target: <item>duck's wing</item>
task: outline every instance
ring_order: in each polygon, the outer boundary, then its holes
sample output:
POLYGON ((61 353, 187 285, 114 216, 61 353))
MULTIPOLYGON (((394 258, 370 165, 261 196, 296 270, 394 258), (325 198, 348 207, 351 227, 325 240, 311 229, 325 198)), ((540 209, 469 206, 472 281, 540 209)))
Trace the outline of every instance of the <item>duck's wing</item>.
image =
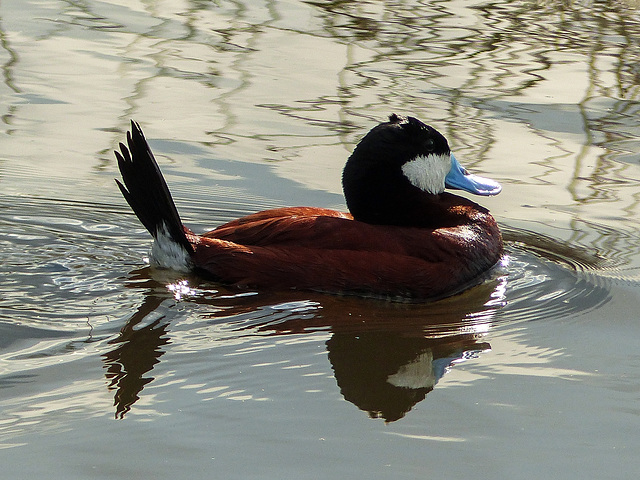
POLYGON ((265 246, 276 244, 290 244, 305 245, 310 243, 321 249, 335 233, 344 230, 353 221, 350 214, 334 210, 310 207, 288 207, 261 211, 226 223, 201 236, 208 238, 215 238, 230 241, 242 245, 265 246))

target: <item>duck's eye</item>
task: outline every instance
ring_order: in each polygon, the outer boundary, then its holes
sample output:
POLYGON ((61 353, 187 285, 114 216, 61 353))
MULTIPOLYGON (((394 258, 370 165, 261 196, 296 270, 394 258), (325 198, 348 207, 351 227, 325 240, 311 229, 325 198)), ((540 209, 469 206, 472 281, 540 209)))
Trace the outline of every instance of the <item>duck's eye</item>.
POLYGON ((424 150, 428 152, 432 152, 434 150, 434 146, 435 144, 433 140, 434 139, 428 138, 423 142, 423 146, 424 150))

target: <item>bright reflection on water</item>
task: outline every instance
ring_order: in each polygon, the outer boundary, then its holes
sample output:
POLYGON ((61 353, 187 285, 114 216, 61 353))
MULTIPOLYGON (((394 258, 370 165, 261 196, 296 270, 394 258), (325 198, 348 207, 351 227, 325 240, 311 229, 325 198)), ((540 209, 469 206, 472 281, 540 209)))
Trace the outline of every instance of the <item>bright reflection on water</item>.
POLYGON ((640 359, 637 354, 639 280, 640 14, 636 0, 388 1, 198 1, 194 0, 46 2, 5 1, 0 6, 0 443, 4 475, 8 478, 130 478, 132 469, 147 478, 225 478, 343 478, 354 475, 370 478, 469 477, 488 470, 500 478, 595 478, 629 478, 638 471, 640 359), (425 305, 291 292, 237 292, 195 278, 154 271, 144 264, 151 240, 119 196, 113 152, 132 118, 142 123, 187 225, 199 232, 238 216, 275 206, 300 204, 345 209, 340 186, 341 166, 361 136, 392 112, 415 115, 443 131, 464 166, 502 182, 500 196, 481 199, 500 222, 506 242, 505 260, 479 286, 452 298, 425 305))

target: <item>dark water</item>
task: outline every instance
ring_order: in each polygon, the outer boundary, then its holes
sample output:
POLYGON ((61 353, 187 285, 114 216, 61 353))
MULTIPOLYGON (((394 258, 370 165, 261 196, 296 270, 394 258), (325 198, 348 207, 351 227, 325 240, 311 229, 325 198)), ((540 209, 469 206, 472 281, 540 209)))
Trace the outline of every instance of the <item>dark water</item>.
POLYGON ((638 216, 640 60, 640 16, 635 2, 578 1, 300 2, 99 1, 46 3, 3 0, 0 6, 0 335, 0 456, 4 478, 423 478, 636 478, 639 467, 640 371, 638 308, 640 293, 638 216), (200 232, 235 217, 273 206, 304 205, 345 208, 340 189, 341 166, 360 136, 393 111, 416 115, 444 132, 465 166, 503 182, 503 194, 482 200, 500 222, 507 243, 504 260, 481 285, 455 297, 431 304, 408 304, 303 293, 236 292, 195 278, 154 271, 144 263, 151 241, 118 194, 112 152, 133 117, 143 125, 187 225, 200 232))

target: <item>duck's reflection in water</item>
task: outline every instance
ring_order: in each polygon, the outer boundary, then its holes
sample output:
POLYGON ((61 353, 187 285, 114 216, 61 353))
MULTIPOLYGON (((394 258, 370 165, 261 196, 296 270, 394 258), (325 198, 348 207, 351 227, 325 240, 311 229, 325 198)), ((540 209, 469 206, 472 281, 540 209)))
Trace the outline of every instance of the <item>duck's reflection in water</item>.
POLYGON ((162 315, 137 329, 135 327, 148 317, 153 315, 156 310, 165 298, 157 296, 148 296, 143 304, 132 316, 122 329, 119 336, 108 343, 116 345, 114 349, 103 355, 106 371, 105 375, 108 381, 108 388, 115 390, 114 405, 116 409, 115 416, 121 419, 130 410, 132 405, 139 399, 138 395, 147 383, 152 381, 153 377, 143 377, 147 372, 151 371, 165 352, 161 347, 169 343, 168 330, 168 324, 162 315))
POLYGON ((472 335, 464 335, 434 339, 426 338, 409 338, 383 332, 368 332, 359 335, 353 334, 334 334, 327 344, 329 359, 332 365, 337 383, 344 398, 366 412, 373 418, 383 418, 387 423, 400 419, 416 404, 424 399, 451 365, 456 362, 466 358, 476 357, 481 351, 491 349, 487 342, 480 342, 472 335))
MULTIPOLYGON (((224 318, 231 322, 242 316, 245 320, 238 327, 238 336, 251 331, 264 335, 283 335, 330 330, 332 336, 326 343, 329 358, 339 387, 344 398, 372 416, 390 422, 400 419, 417 403, 424 399, 451 365, 463 359, 474 357, 491 347, 481 339, 492 324, 493 314, 502 301, 506 278, 499 276, 455 297, 428 304, 406 304, 294 292, 243 296, 214 294, 194 296, 188 300, 208 305, 215 311, 202 316, 217 322, 224 318), (277 319, 264 313, 278 311, 277 319)), ((154 379, 150 376, 144 377, 159 361, 164 352, 163 346, 170 342, 170 324, 157 311, 159 306, 170 298, 165 284, 149 279, 140 283, 140 276, 150 275, 144 270, 136 273, 137 277, 132 286, 146 289, 145 302, 131 317, 117 338, 111 341, 116 348, 103 356, 110 389, 115 389, 116 418, 123 418, 137 400, 144 386, 154 379)))

